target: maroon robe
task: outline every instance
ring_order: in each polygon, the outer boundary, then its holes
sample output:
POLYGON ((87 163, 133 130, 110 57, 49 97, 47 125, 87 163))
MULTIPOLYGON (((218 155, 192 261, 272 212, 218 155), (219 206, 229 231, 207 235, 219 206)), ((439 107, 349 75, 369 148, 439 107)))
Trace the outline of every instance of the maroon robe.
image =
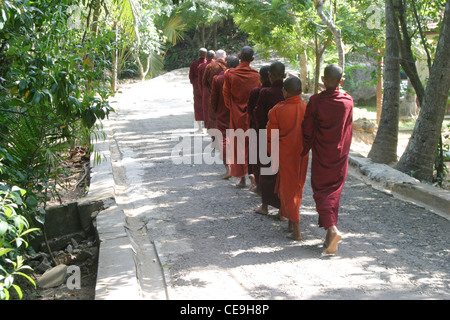
POLYGON ((302 124, 303 138, 303 148, 302 155, 306 155, 312 148, 311 177, 311 183, 317 211, 319 215, 319 226, 327 229, 332 226, 337 226, 339 205, 342 190, 346 179, 348 168, 348 155, 352 139, 353 121, 353 100, 350 95, 340 92, 338 86, 312 96, 307 106, 304 120, 302 124))
MULTIPOLYGON (((259 97, 260 90, 271 85, 270 81, 266 81, 259 87, 252 88, 246 110, 249 116, 250 120, 250 128, 255 130, 257 129, 256 124, 254 113, 255 108, 259 97)), ((248 174, 253 174, 255 178, 256 183, 259 184, 259 167, 257 163, 249 163, 248 170, 248 174)), ((258 139, 250 145, 250 149, 249 153, 254 152, 258 153, 258 139)))
POLYGON ((203 121, 202 99, 201 90, 199 86, 198 75, 198 66, 202 63, 206 62, 206 58, 199 58, 199 59, 191 63, 190 68, 189 77, 191 85, 192 83, 193 88, 194 108, 194 112, 195 120, 198 121, 203 121))
MULTIPOLYGON (((221 73, 222 71, 226 70, 226 63, 223 59, 214 61, 206 66, 203 77, 203 87, 209 90, 209 95, 211 94, 213 78, 217 75, 221 73)), ((215 111, 211 107, 211 102, 208 105, 208 117, 209 117, 207 129, 216 128, 216 118, 215 111)))
MULTIPOLYGON (((257 129, 265 129, 268 121, 268 113, 275 105, 284 100, 282 89, 283 87, 283 80, 277 80, 272 83, 270 87, 261 89, 258 101, 254 111, 255 120, 257 129)), ((279 198, 275 191, 275 188, 277 180, 277 173, 272 175, 260 175, 258 185, 261 192, 262 200, 262 204, 270 205, 276 208, 280 208, 281 203, 279 198)), ((262 167, 270 167, 270 163, 262 165, 258 160, 258 171, 262 167)), ((258 139, 267 137, 262 137, 258 132, 258 139)))
POLYGON ((226 137, 226 130, 229 129, 230 117, 230 111, 225 105, 223 96, 224 74, 225 71, 221 71, 218 75, 213 77, 211 93, 211 109, 215 113, 216 117, 216 128, 221 132, 222 136, 222 144, 218 145, 221 157, 224 164, 227 164, 226 157, 227 142, 226 137))
POLYGON ((203 115, 204 127, 208 129, 209 121, 209 114, 210 94, 209 89, 204 86, 203 83, 203 77, 207 66, 212 62, 213 62, 213 59, 206 60, 206 61, 198 66, 198 77, 199 87, 201 91, 202 99, 202 107, 203 115))

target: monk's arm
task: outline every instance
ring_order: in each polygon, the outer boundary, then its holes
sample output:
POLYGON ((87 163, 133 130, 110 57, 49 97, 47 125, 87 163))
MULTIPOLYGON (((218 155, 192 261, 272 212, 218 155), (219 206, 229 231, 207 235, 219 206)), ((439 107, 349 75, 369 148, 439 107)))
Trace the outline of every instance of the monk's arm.
POLYGON ((256 105, 259 93, 259 91, 254 88, 251 92, 249 98, 246 108, 247 113, 252 117, 253 115, 253 111, 256 105))
POLYGON ((264 101, 266 100, 265 96, 265 92, 263 89, 259 94, 257 102, 254 108, 254 112, 255 120, 256 123, 258 128, 260 128, 265 124, 267 124, 266 108, 265 107, 264 101))
POLYGON ((231 86, 228 72, 225 72, 224 76, 223 95, 225 106, 229 109, 231 109, 231 86))
POLYGON ((216 76, 215 76, 212 83, 212 86, 210 98, 210 109, 214 111, 215 113, 217 110, 217 108, 219 99, 219 95, 217 83, 216 76))
POLYGON ((304 156, 308 154, 312 146, 312 144, 314 133, 314 122, 313 103, 309 102, 306 108, 304 119, 302 123, 303 143, 303 150, 300 156, 304 156))
POLYGON ((276 116, 276 111, 273 109, 271 109, 268 114, 268 119, 269 119, 266 126, 267 134, 267 149, 269 156, 271 155, 272 137, 272 130, 279 130, 279 126, 277 117, 276 116))

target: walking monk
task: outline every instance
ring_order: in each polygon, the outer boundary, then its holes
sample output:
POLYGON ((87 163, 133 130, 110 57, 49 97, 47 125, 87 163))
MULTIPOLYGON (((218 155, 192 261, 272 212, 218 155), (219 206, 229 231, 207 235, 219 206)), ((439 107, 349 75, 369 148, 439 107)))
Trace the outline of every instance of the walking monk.
MULTIPOLYGON (((239 56, 241 62, 236 68, 228 69, 225 73, 223 92, 224 100, 226 107, 230 109, 230 124, 229 129, 235 131, 242 128, 244 134, 249 128, 249 119, 248 115, 245 111, 251 90, 255 87, 260 86, 259 75, 258 71, 251 68, 250 64, 253 60, 254 51, 251 47, 246 46, 241 49, 239 56)), ((241 179, 237 186, 242 187, 246 186, 245 177, 248 171, 248 163, 247 158, 249 146, 248 145, 248 139, 235 139, 234 134, 233 135, 231 144, 234 145, 234 150, 227 150, 227 157, 231 151, 230 164, 230 175, 241 179)))
POLYGON ((353 108, 353 97, 339 91, 339 86, 342 82, 343 69, 336 65, 330 65, 325 68, 322 80, 327 90, 311 97, 306 109, 305 117, 302 125, 303 135, 303 148, 302 155, 306 155, 312 148, 311 182, 316 208, 319 215, 319 226, 328 231, 325 240, 326 253, 332 254, 337 252, 338 244, 342 236, 337 228, 339 204, 342 190, 346 179, 348 168, 348 155, 352 138, 353 120, 352 116, 353 108))
MULTIPOLYGON (((221 157, 226 169, 226 173, 222 178, 227 179, 231 177, 230 172, 230 167, 227 163, 226 158, 226 149, 227 145, 226 134, 226 130, 229 129, 230 119, 230 111, 225 105, 223 97, 223 93, 224 75, 225 71, 221 71, 218 75, 213 77, 212 87, 211 94, 211 109, 215 113, 216 117, 216 128, 221 132, 222 138, 222 144, 217 146, 219 149, 221 157)), ((227 69, 234 68, 239 65, 239 59, 237 55, 234 54, 227 57, 227 69)))
POLYGON ((202 98, 201 91, 199 86, 198 73, 198 66, 206 61, 206 56, 207 50, 204 48, 200 48, 198 54, 198 59, 191 63, 190 68, 189 76, 190 82, 193 87, 194 111, 195 121, 197 121, 198 127, 198 132, 202 131, 203 112, 202 107, 202 98))
MULTIPOLYGON (((269 79, 269 65, 265 65, 261 67, 259 72, 260 76, 260 81, 262 85, 257 87, 253 88, 250 94, 249 99, 247 106, 247 112, 249 116, 250 120, 250 128, 255 130, 257 130, 255 117, 254 112, 259 96, 260 90, 266 87, 270 87, 271 83, 269 79)), ((249 178, 251 182, 250 190, 260 195, 260 192, 258 187, 259 179, 259 168, 257 163, 253 164, 249 162, 248 172, 249 178)), ((254 152, 258 153, 258 141, 255 141, 250 147, 250 152, 252 152, 251 148, 255 148, 254 152)))
MULTIPOLYGON (((208 91, 209 99, 211 93, 212 87, 213 77, 217 75, 226 69, 226 60, 227 56, 225 51, 220 49, 216 51, 215 60, 206 66, 203 77, 203 87, 208 91)), ((216 117, 215 113, 211 108, 210 102, 208 105, 209 109, 208 114, 209 117, 207 129, 212 129, 216 128, 216 117)))
MULTIPOLYGON (((283 80, 285 77, 285 67, 283 63, 279 62, 275 62, 270 65, 269 72, 269 78, 272 86, 261 89, 258 101, 254 112, 257 130, 258 130, 258 139, 266 140, 267 136, 261 133, 259 130, 266 129, 269 111, 278 103, 284 100, 283 89, 283 80)), ((264 175, 262 174, 259 176, 258 187, 260 191, 262 204, 254 209, 255 213, 265 214, 269 214, 268 205, 280 209, 280 199, 275 191, 275 187, 277 179, 277 173, 270 175, 264 175)), ((259 170, 264 167, 269 167, 271 164, 262 164, 258 156, 258 164, 259 170)), ((281 214, 280 219, 286 219, 281 214)))
MULTIPOLYGON (((293 232, 287 236, 294 240, 301 240, 300 223, 300 216, 299 212, 302 201, 303 188, 306 180, 309 155, 301 156, 303 146, 302 123, 305 115, 306 103, 302 102, 300 95, 302 90, 302 84, 300 79, 296 77, 291 77, 285 80, 283 90, 285 101, 280 102, 269 111, 267 129, 268 133, 268 150, 271 151, 271 144, 278 143, 279 156, 278 173, 275 187, 275 191, 278 195, 281 203, 280 214, 289 220, 289 230, 293 232), (278 141, 272 141, 271 129, 279 129, 279 136, 278 141)), ((276 161, 276 157, 272 159, 276 161)))
POLYGON ((202 95, 202 104, 203 116, 204 126, 207 130, 209 127, 209 111, 210 97, 210 93, 209 89, 204 86, 203 77, 207 66, 213 62, 215 57, 215 51, 211 50, 208 50, 206 56, 206 61, 198 66, 198 77, 199 85, 202 95))

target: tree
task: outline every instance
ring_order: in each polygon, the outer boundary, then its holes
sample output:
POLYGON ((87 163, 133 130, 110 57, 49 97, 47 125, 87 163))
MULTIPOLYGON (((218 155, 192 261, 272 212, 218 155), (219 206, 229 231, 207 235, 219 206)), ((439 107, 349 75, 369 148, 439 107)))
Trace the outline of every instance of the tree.
POLYGON ((324 0, 314 0, 314 4, 318 15, 332 33, 334 36, 339 58, 339 65, 344 71, 345 67, 345 57, 344 44, 342 40, 341 30, 337 27, 333 20, 334 20, 333 6, 330 6, 330 13, 328 18, 324 11, 324 0))
POLYGON ((378 131, 371 149, 368 155, 374 162, 381 163, 391 163, 397 161, 398 128, 399 114, 400 84, 399 49, 398 46, 393 5, 392 0, 386 0, 385 5, 385 18, 386 34, 384 80, 384 91, 382 111, 378 131))
POLYGON ((432 181, 433 177, 433 166, 436 155, 436 151, 441 135, 441 128, 447 104, 450 87, 450 59, 448 54, 450 51, 450 0, 446 0, 444 8, 444 16, 440 26, 440 33, 435 55, 430 72, 423 99, 419 116, 408 144, 396 167, 400 171, 411 174, 418 179, 428 181, 432 181))

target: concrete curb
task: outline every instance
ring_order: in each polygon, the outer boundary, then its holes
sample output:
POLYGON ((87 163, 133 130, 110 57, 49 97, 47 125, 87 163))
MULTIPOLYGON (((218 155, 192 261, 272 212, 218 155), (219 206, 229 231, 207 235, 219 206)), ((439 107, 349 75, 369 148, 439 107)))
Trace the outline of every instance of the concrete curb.
POLYGON ((134 256, 131 243, 125 229, 125 215, 122 209, 116 204, 114 192, 114 181, 112 169, 109 141, 108 136, 102 141, 96 141, 94 144, 94 155, 91 159, 91 178, 89 191, 86 197, 79 201, 79 206, 84 206, 88 207, 102 202, 103 209, 96 212, 94 224, 97 230, 99 242, 99 251, 97 275, 97 281, 95 291, 95 300, 113 300, 140 299, 140 290, 136 276, 136 267, 134 261, 134 256), (93 158, 98 154, 100 157, 100 163, 96 163, 93 158))
POLYGON ((349 174, 352 174, 360 178, 374 187, 389 192, 394 196, 402 200, 407 201, 426 208, 443 217, 450 220, 450 192, 433 186, 422 183, 416 179, 409 176, 387 165, 374 163, 370 159, 352 151, 349 155, 349 174))

